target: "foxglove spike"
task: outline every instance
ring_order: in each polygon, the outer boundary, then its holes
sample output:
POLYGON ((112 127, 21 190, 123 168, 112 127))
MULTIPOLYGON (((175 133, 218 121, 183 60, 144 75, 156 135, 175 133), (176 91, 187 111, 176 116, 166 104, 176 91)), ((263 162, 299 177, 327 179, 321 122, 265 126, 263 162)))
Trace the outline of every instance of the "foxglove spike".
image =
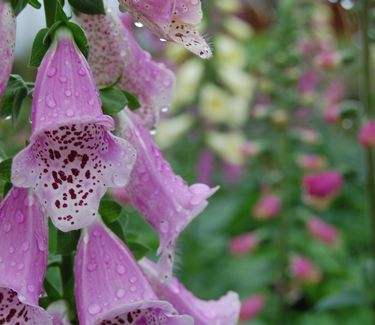
POLYGON ((43 324, 52 325, 52 320, 49 314, 38 306, 38 300, 41 293, 47 265, 48 251, 48 239, 47 220, 37 199, 26 189, 13 188, 0 204, 0 324, 23 324, 38 325, 43 324))
POLYGON ((166 283, 160 279, 158 275, 159 271, 158 266, 154 263, 146 258, 144 258, 139 262, 145 272, 155 292, 161 300, 163 299, 171 303, 179 313, 188 314, 194 318, 195 325, 234 325, 238 322, 241 304, 238 296, 235 292, 230 292, 216 301, 204 301, 197 298, 182 285, 176 278, 172 278, 170 282, 166 283))
POLYGON ((7 85, 13 62, 13 58, 15 43, 16 27, 16 23, 15 16, 12 9, 10 1, 0 0, 0 96, 2 95, 7 85))
POLYGON ((201 184, 187 185, 182 178, 174 174, 168 162, 163 158, 159 149, 153 142, 150 132, 143 127, 138 117, 126 108, 119 115, 119 128, 120 136, 130 142, 137 149, 137 158, 135 166, 131 174, 127 189, 130 201, 157 232, 160 238, 160 244, 158 253, 162 253, 161 260, 163 274, 167 279, 171 273, 174 259, 174 250, 177 237, 196 216, 204 210, 208 203, 207 199, 217 191, 218 187, 212 189, 208 185, 201 184))
POLYGON ((99 222, 95 222, 84 231, 78 246, 75 265, 75 279, 78 316, 81 325, 129 324, 162 325, 191 325, 194 321, 188 316, 180 316, 169 303, 158 299, 136 261, 126 246, 99 222))
POLYGON ((153 61, 149 53, 143 50, 137 43, 132 34, 121 20, 111 9, 106 9, 106 15, 79 15, 79 22, 86 31, 90 45, 90 53, 89 62, 98 85, 103 86, 111 85, 121 78, 117 86, 124 90, 130 91, 136 95, 140 102, 141 108, 136 111, 141 117, 143 123, 146 127, 150 128, 154 127, 158 120, 161 110, 169 106, 172 99, 172 95, 175 83, 175 78, 173 72, 166 68, 164 64, 153 61))
POLYGON ((202 21, 201 0, 146 0, 142 1, 134 0, 119 0, 120 10, 129 12, 135 20, 143 24, 162 39, 175 42, 182 45, 193 53, 205 59, 212 56, 211 50, 204 38, 199 34, 197 26, 202 21))
POLYGON ((18 187, 33 188, 40 201, 47 211, 56 227, 63 231, 79 229, 89 224, 95 219, 99 202, 108 187, 122 187, 126 185, 136 154, 134 150, 128 142, 114 136, 109 132, 114 124, 111 117, 103 115, 99 96, 87 62, 73 41, 71 32, 62 27, 56 34, 56 38, 43 60, 38 72, 33 99, 32 117, 33 131, 29 145, 14 158, 12 170, 12 183, 18 187))

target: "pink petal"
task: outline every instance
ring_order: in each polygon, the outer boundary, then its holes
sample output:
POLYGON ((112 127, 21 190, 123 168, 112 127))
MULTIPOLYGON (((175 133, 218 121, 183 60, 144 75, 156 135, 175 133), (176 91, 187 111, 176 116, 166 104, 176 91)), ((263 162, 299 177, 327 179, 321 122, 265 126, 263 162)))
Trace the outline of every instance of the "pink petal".
POLYGON ((177 0, 179 1, 175 1, 175 6, 174 11, 175 17, 182 21, 183 22, 188 23, 194 25, 198 25, 202 19, 203 15, 201 7, 201 1, 197 0, 177 0))
POLYGON ((75 276, 77 307, 79 320, 81 325, 105 324, 109 321, 123 320, 128 325, 132 319, 134 324, 139 324, 134 320, 138 320, 141 324, 146 319, 150 320, 147 324, 152 324, 151 320, 156 317, 159 321, 155 321, 156 324, 179 324, 183 325, 193 324, 189 316, 179 316, 173 307, 168 303, 158 299, 130 251, 124 244, 100 223, 96 222, 90 226, 82 236, 77 251, 75 269, 75 276))
POLYGON ((229 292, 218 300, 204 301, 197 298, 182 285, 177 279, 173 277, 170 282, 166 283, 158 278, 159 270, 157 265, 146 258, 143 258, 140 262, 140 264, 147 275, 152 286, 159 298, 169 301, 176 309, 180 314, 187 314, 193 317, 196 325, 235 325, 238 321, 240 309, 240 302, 237 294, 233 292, 229 292))
POLYGON ((160 245, 159 250, 162 254, 161 262, 164 266, 163 271, 165 271, 167 278, 171 271, 174 257, 174 248, 177 237, 194 218, 205 209, 208 203, 207 199, 217 191, 218 187, 212 189, 204 184, 196 184, 188 186, 181 177, 174 174, 169 164, 162 156, 159 149, 153 142, 150 133, 142 126, 138 117, 128 109, 121 111, 119 124, 121 136, 131 143, 137 149, 137 160, 129 181, 127 188, 128 194, 131 202, 158 233, 160 238, 160 245))
POLYGON ((20 324, 52 324, 50 315, 38 306, 38 301, 41 291, 47 265, 48 249, 47 234, 48 236, 47 223, 46 218, 38 201, 28 190, 24 189, 13 188, 6 197, 0 204, 0 246, 0 324, 17 324, 17 320, 20 324))
POLYGON ((119 77, 123 77, 118 85, 121 89, 129 91, 135 94, 138 98, 142 107, 135 112, 141 116, 143 124, 150 128, 154 127, 158 120, 161 110, 169 106, 172 99, 172 95, 175 83, 175 79, 174 74, 161 63, 154 62, 149 53, 145 51, 139 46, 126 25, 122 23, 119 17, 108 8, 106 15, 80 15, 79 20, 86 32, 90 43, 90 55, 89 62, 98 85, 112 85, 119 77))
POLYGON ((15 43, 16 26, 16 22, 14 14, 10 2, 2 0, 0 0, 0 68, 0 96, 2 95, 7 85, 13 62, 13 58, 15 43))
POLYGON ((43 60, 38 72, 33 101, 33 132, 29 146, 19 153, 13 160, 12 177, 13 184, 19 187, 32 187, 54 223, 61 231, 68 231, 84 227, 95 219, 100 200, 108 187, 121 187, 125 186, 137 154, 127 141, 113 136, 108 130, 114 125, 111 118, 102 114, 100 101, 87 62, 74 44, 69 33, 63 29, 59 34, 59 39, 52 46, 43 60))

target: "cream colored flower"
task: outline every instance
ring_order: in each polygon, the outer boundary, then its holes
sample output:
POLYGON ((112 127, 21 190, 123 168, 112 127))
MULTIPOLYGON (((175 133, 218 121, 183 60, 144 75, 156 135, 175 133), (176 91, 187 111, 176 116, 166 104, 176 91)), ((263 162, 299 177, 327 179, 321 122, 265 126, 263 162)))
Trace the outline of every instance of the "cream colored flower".
MULTIPOLYGON (((251 26, 241 19, 235 16, 230 16, 224 19, 223 25, 226 31, 232 36, 238 39, 239 40, 244 41, 249 39, 252 37, 254 32, 251 26)), ((227 1, 221 1, 222 3, 227 1)))
POLYGON ((232 38, 227 36, 221 35, 215 38, 215 57, 218 65, 228 65, 233 67, 244 68, 247 62, 246 55, 244 49, 240 43, 232 38))

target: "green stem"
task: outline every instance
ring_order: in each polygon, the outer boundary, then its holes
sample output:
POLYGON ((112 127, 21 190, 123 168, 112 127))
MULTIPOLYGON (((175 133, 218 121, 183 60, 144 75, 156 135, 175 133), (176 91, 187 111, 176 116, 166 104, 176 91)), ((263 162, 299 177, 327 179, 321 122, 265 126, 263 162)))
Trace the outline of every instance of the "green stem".
POLYGON ((46 25, 47 27, 51 27, 54 24, 55 20, 56 10, 57 4, 57 0, 44 0, 44 9, 45 13, 46 25))

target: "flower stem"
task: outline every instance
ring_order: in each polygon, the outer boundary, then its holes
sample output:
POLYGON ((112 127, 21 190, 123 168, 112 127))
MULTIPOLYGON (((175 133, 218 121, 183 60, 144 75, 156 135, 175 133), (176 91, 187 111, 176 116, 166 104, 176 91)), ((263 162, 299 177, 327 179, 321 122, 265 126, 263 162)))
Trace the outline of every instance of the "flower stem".
POLYGON ((56 10, 57 4, 57 0, 44 0, 44 9, 45 13, 46 25, 47 27, 51 27, 54 24, 55 20, 56 10))

